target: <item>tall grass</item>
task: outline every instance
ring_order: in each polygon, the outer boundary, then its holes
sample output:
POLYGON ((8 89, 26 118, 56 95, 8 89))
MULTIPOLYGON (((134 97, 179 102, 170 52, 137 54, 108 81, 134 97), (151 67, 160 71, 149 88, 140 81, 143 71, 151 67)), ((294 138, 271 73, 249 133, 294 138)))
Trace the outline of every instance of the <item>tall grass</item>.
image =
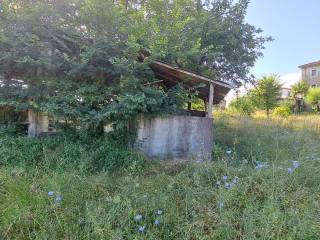
POLYGON ((173 161, 145 163, 141 156, 128 150, 118 149, 106 142, 87 143, 65 139, 47 140, 43 141, 1 136, 0 201, 0 239, 61 239, 208 239, 320 239, 320 145, 316 117, 293 117, 289 119, 251 119, 220 115, 215 124, 215 138, 214 161, 204 164, 196 164, 173 161), (294 169, 292 161, 299 161, 300 166, 294 169), (134 219, 139 214, 143 216, 141 220, 134 219), (145 226, 144 232, 139 232, 140 226, 145 226), (48 191, 54 191, 53 196, 48 196, 48 191), (265 167, 255 169, 258 163, 265 167), (61 196, 62 200, 56 201, 56 196, 61 196), (161 210, 162 214, 157 216, 157 210, 161 210), (157 219, 161 224, 154 224, 157 219), (288 168, 293 169, 290 174, 288 168))

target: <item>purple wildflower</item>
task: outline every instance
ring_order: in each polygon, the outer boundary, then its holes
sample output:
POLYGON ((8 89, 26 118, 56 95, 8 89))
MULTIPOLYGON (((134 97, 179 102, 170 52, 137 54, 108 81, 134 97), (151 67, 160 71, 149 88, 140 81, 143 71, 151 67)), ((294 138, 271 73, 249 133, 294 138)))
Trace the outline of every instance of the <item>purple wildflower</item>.
POLYGON ((143 233, 145 231, 146 227, 147 226, 140 226, 138 229, 138 231, 143 233))
POLYGON ((54 192, 53 191, 49 191, 48 194, 48 196, 53 196, 54 194, 54 192))
POLYGON ((144 217, 140 214, 139 214, 135 216, 135 220, 138 221, 139 221, 144 217))
POLYGON ((55 199, 56 204, 57 203, 60 203, 62 201, 62 197, 61 196, 57 196, 55 199))
POLYGON ((293 166, 295 169, 299 167, 300 165, 301 164, 297 161, 292 161, 293 165, 293 166))

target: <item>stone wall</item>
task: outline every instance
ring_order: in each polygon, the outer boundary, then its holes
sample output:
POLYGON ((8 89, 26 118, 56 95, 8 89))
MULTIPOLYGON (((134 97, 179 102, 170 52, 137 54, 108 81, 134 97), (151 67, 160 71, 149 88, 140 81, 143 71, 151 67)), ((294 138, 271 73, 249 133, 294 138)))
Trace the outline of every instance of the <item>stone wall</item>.
POLYGON ((168 159, 187 159, 199 162, 200 161, 210 160, 211 158, 213 146, 213 118, 186 116, 170 116, 172 117, 161 118, 159 117, 150 119, 141 117, 138 125, 137 134, 137 139, 135 144, 135 148, 140 150, 146 154, 149 158, 168 159))

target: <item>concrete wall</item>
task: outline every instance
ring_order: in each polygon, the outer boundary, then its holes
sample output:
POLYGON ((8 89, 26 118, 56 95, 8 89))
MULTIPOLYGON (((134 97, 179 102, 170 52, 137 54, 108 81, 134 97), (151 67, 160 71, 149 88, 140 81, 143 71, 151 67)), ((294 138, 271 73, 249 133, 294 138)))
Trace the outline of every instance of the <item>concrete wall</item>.
POLYGON ((48 132, 49 124, 49 118, 47 114, 39 112, 36 112, 32 110, 29 110, 28 113, 28 120, 29 124, 28 131, 28 136, 30 137, 34 137, 38 136, 42 133, 44 132, 48 132))
POLYGON ((170 159, 187 159, 199 162, 211 159, 213 144, 213 119, 204 117, 182 116, 170 116, 172 117, 160 118, 161 117, 149 119, 141 117, 138 126, 135 147, 145 153, 149 158, 170 159))

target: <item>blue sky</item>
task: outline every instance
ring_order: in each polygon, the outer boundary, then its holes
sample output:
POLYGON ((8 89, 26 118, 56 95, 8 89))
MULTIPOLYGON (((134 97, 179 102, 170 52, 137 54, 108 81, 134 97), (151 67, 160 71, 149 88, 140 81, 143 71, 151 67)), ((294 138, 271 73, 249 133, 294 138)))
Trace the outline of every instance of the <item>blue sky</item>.
POLYGON ((266 36, 271 36, 275 39, 272 43, 268 43, 264 52, 264 57, 258 60, 252 72, 258 77, 262 75, 273 73, 280 74, 287 82, 292 78, 297 78, 299 71, 298 66, 308 62, 320 60, 320 30, 319 26, 320 20, 320 0, 251 0, 247 15, 247 22, 263 29, 266 36))

